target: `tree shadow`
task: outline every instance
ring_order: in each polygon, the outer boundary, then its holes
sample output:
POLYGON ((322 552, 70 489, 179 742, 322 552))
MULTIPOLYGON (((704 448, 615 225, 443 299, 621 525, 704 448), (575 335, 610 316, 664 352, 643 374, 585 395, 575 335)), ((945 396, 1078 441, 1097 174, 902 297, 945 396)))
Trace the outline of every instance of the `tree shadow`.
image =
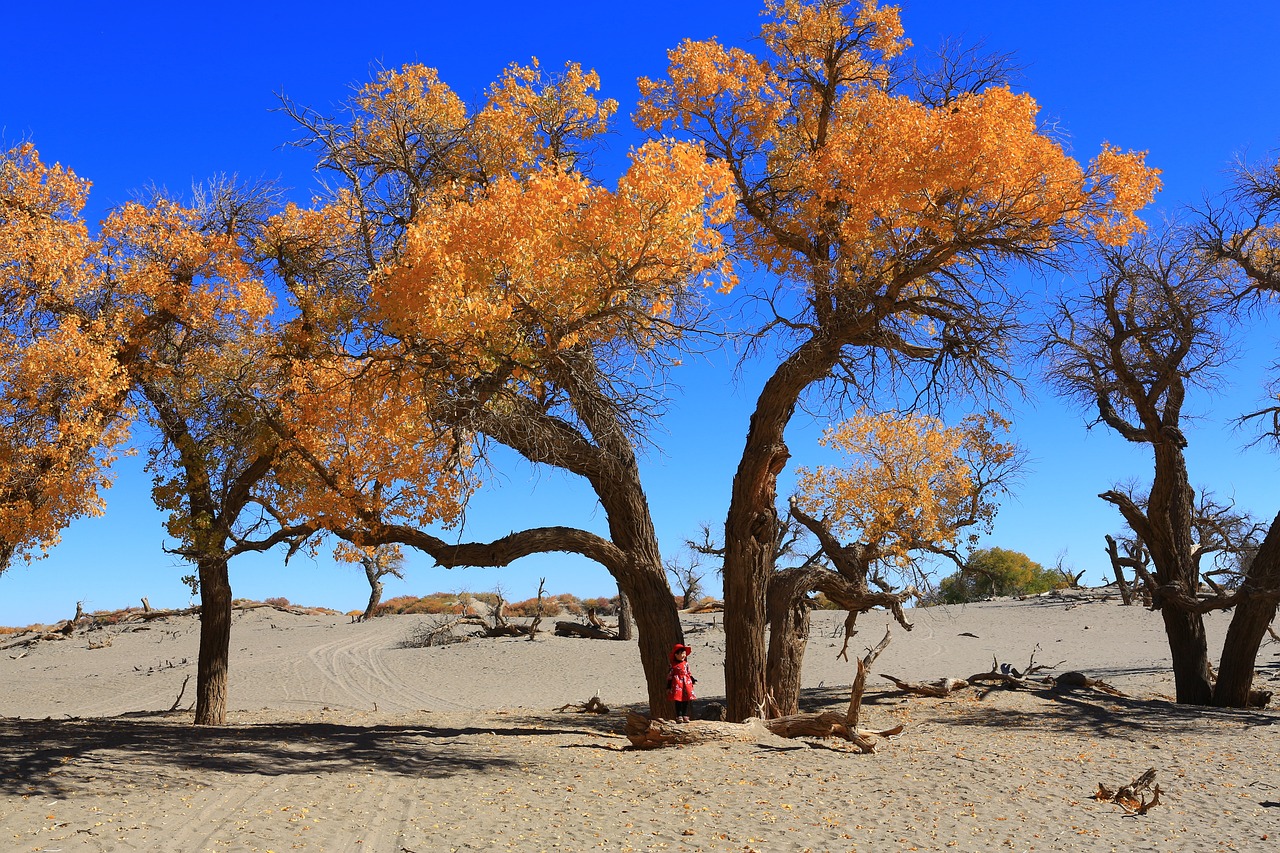
POLYGON ((1158 734, 1203 733, 1205 723, 1235 726, 1270 726, 1280 724, 1280 715, 1263 711, 1182 705, 1164 700, 1119 697, 1081 691, 1051 690, 1026 691, 1030 694, 1046 701, 1031 709, 998 708, 989 698, 1004 691, 998 688, 984 695, 984 701, 957 710, 947 718, 952 725, 1044 731, 1048 729, 1098 737, 1130 738, 1136 734, 1158 734))
POLYGON ((290 775, 379 771, 403 776, 443 778, 467 773, 498 772, 519 766, 517 761, 495 756, 487 746, 467 739, 482 735, 515 736, 544 736, 577 732, 573 730, 534 726, 457 728, 403 725, 356 726, 324 723, 276 723, 196 729, 184 721, 118 719, 48 720, 0 719, 0 793, 62 796, 102 775, 118 781, 122 776, 153 777, 157 774, 199 771, 235 774, 290 775))

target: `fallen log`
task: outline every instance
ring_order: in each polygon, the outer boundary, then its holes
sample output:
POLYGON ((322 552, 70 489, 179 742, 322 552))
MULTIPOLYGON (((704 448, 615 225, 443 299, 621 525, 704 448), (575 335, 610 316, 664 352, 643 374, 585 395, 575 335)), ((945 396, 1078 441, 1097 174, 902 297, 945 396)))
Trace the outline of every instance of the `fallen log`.
POLYGON ((617 634, 593 625, 563 621, 557 621, 555 626, 554 635, 564 637, 576 637, 592 639, 616 640, 617 634))
POLYGON ((970 686, 967 680, 953 678, 943 678, 933 682, 925 683, 904 681, 889 675, 881 673, 880 676, 889 680, 899 689, 909 693, 937 698, 946 697, 956 690, 970 686))

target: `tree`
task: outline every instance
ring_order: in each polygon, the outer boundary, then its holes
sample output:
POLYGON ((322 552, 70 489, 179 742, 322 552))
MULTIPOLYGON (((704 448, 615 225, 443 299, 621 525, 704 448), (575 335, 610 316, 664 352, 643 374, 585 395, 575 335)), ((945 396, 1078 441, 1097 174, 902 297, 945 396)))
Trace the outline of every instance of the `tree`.
POLYGON ((149 460, 157 506, 169 513, 167 528, 179 555, 196 565, 201 599, 201 638, 198 664, 196 724, 224 723, 232 603, 226 562, 239 553, 272 547, 283 535, 257 507, 256 487, 267 478, 280 452, 280 441, 260 416, 284 375, 273 356, 276 341, 269 319, 275 305, 246 249, 265 196, 223 183, 209 188, 192 208, 164 198, 126 204, 110 213, 92 241, 80 214, 88 185, 64 170, 43 166, 33 148, 9 152, 4 167, 4 223, 5 272, 15 311, 6 330, 6 393, 3 407, 8 425, 29 430, 3 461, 6 487, 4 540, 48 545, 67 519, 93 511, 110 449, 131 423, 144 422, 154 437, 149 460), (65 476, 67 482, 52 488, 50 476, 65 476))
POLYGON ((1204 601, 1199 598, 1200 558, 1206 550, 1197 543, 1195 519, 1204 517, 1189 481, 1185 453, 1187 441, 1180 425, 1188 391, 1213 385, 1230 355, 1229 322, 1235 307, 1234 285, 1223 266, 1197 250, 1179 231, 1170 230, 1125 248, 1100 247, 1095 252, 1100 270, 1084 297, 1060 303, 1049 332, 1050 378, 1062 394, 1097 412, 1096 420, 1126 440, 1151 447, 1155 475, 1147 495, 1116 487, 1100 495, 1115 506, 1150 556, 1151 605, 1162 613, 1173 662, 1177 702, 1211 705, 1214 692, 1202 615, 1207 610, 1230 605, 1224 600, 1204 601))
POLYGON ((779 527, 775 482, 789 459, 785 430, 804 395, 825 388, 866 400, 886 382, 928 396, 953 388, 975 387, 1003 378, 1016 300, 1002 285, 1001 271, 1010 263, 1046 261, 1060 242, 1091 233, 1119 243, 1141 226, 1133 212, 1148 201, 1159 182, 1140 156, 1107 147, 1084 168, 1036 125, 1036 102, 1001 85, 1000 63, 946 63, 939 74, 921 76, 894 61, 907 47, 896 8, 822 0, 767 0, 760 55, 712 41, 687 41, 671 51, 667 79, 641 81, 642 101, 636 118, 644 127, 688 133, 730 170, 739 198, 733 228, 738 251, 771 273, 778 287, 761 298, 769 319, 757 337, 778 346, 783 356, 760 390, 732 488, 725 530, 726 677, 729 718, 741 721, 766 700, 765 605, 779 527))
POLYGON ((701 554, 691 548, 684 562, 678 559, 672 559, 665 564, 666 572, 675 579, 680 591, 682 601, 681 608, 687 610, 695 605, 703 593, 702 582, 706 572, 701 572, 701 554))
MULTIPOLYGON (((320 210, 292 214, 316 248, 299 252, 289 243, 291 288, 303 305, 291 336, 309 364, 323 365, 328 375, 309 380, 280 426, 291 441, 322 449, 302 455, 310 469, 295 483, 306 496, 291 513, 364 546, 395 543, 420 549, 444 566, 500 566, 531 553, 561 551, 582 554, 610 571, 635 613, 651 705, 664 714, 668 650, 682 636, 637 464, 637 448, 662 407, 662 377, 699 329, 703 284, 731 285, 717 226, 733 206, 727 174, 694 145, 654 141, 635 151, 615 190, 604 187, 586 173, 590 151, 616 105, 596 98, 597 77, 573 64, 552 75, 535 65, 508 68, 479 109, 469 112, 432 70, 415 65, 384 73, 357 93, 341 121, 285 102, 320 155, 320 168, 336 173, 342 185, 320 210), (518 530, 493 542, 451 542, 431 531, 416 499, 437 491, 411 469, 415 457, 447 447, 446 434, 455 444, 423 470, 435 477, 450 457, 483 463, 487 443, 502 443, 532 463, 572 472, 591 486, 605 512, 608 535, 568 526, 518 530), (303 437, 296 425, 313 411, 355 413, 341 424, 314 424, 315 439, 303 437), (322 221, 342 222, 353 249, 334 259, 322 221), (405 471, 375 472, 379 448, 400 447, 405 471)), ((459 467, 459 501, 470 486, 459 467)))
POLYGON ((340 549, 340 553, 348 559, 358 561, 363 569, 371 590, 369 600, 360 619, 366 622, 378 615, 378 609, 384 589, 383 578, 389 575, 404 580, 403 570, 404 558, 402 550, 397 546, 391 545, 356 549, 348 548, 340 549))
POLYGON ((97 278, 98 247, 81 218, 89 184, 59 165, 46 166, 30 143, 0 153, 0 397, 0 574, 14 557, 35 558, 56 544, 63 529, 74 519, 101 513, 101 491, 110 484, 109 468, 115 448, 127 437, 127 426, 119 414, 129 383, 114 357, 114 343, 108 330, 96 324, 81 303, 87 301, 97 278))
POLYGON ((790 516, 818 539, 819 552, 799 566, 777 570, 769 581, 767 604, 770 633, 767 655, 769 691, 781 715, 798 711, 801 665, 808 634, 809 593, 818 590, 848 613, 846 636, 851 636, 857 615, 879 606, 887 609, 910 631, 902 606, 928 578, 921 557, 938 557, 962 564, 962 553, 993 521, 998 496, 1005 492, 1023 462, 1015 446, 1000 439, 1008 424, 996 413, 968 416, 959 426, 945 427, 938 419, 918 414, 863 412, 827 431, 821 443, 845 455, 846 465, 799 470, 798 493, 791 501, 790 516), (829 565, 815 557, 825 555, 829 565))
MULTIPOLYGON (((1269 297, 1280 289, 1280 186, 1280 161, 1251 166, 1241 163, 1236 168, 1232 190, 1224 200, 1199 211, 1195 232, 1196 246, 1212 258, 1224 262, 1245 275, 1244 297, 1269 297)), ((1214 697, 1216 704, 1239 708, 1248 703, 1258 648, 1276 614, 1280 595, 1280 515, 1276 515, 1253 555, 1233 596, 1236 606, 1224 645, 1214 697)), ((1273 404, 1244 417, 1247 422, 1259 419, 1270 423, 1264 434, 1272 441, 1280 440, 1280 407, 1273 404)))
POLYGON ((940 597, 943 603, 951 604, 971 602, 994 596, 1026 595, 1039 593, 1063 587, 1066 582, 1061 574, 1046 569, 1023 553, 995 547, 974 552, 965 562, 961 570, 943 579, 939 585, 940 597))

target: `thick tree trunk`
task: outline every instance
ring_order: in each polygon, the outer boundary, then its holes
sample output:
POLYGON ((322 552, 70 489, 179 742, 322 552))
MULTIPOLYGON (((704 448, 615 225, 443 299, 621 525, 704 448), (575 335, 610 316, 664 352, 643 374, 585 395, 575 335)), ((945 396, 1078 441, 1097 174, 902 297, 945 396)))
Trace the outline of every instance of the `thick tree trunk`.
MULTIPOLYGON (((726 529, 724 586, 726 643, 725 658, 726 703, 728 719, 733 722, 741 722, 758 713, 759 707, 767 701, 766 604, 768 581, 773 569, 772 542, 763 537, 757 538, 740 529, 732 515, 726 529)), ((768 520, 757 519, 757 527, 769 526, 768 520)))
POLYGON ((617 639, 623 641, 631 641, 635 639, 635 615, 631 600, 619 587, 619 601, 618 614, 617 639))
POLYGON ((384 586, 382 582, 375 578, 370 578, 371 593, 365 610, 361 618, 366 621, 374 618, 384 590, 384 586))
POLYGON ((228 565, 225 558, 204 558, 198 564, 201 600, 201 628, 198 658, 195 725, 221 726, 226 724, 229 648, 232 605, 232 590, 229 582, 228 565))
POLYGON ((651 716, 668 719, 674 715, 674 706, 667 696, 666 682, 670 666, 670 653, 675 644, 684 640, 672 594, 659 564, 634 571, 628 578, 620 579, 620 584, 634 602, 641 661, 645 675, 651 716))
POLYGON ((1213 699, 1214 705, 1239 708, 1248 706, 1258 651, 1267 629, 1277 614, 1277 596, 1280 592, 1280 515, 1277 515, 1251 564, 1242 586, 1224 644, 1213 699))
POLYGON ((1202 615, 1181 610, 1170 604, 1165 604, 1161 609, 1171 654, 1175 683, 1176 700, 1179 704, 1210 705, 1213 700, 1213 686, 1211 678, 1206 635, 1202 615))

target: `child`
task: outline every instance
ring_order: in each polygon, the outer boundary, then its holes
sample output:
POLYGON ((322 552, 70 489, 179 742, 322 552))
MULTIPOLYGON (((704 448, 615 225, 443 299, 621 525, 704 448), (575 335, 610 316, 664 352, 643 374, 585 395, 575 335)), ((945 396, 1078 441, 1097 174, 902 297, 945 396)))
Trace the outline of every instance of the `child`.
POLYGON ((688 714, 691 700, 695 698, 693 685, 698 681, 692 675, 686 659, 693 649, 682 643, 676 643, 670 655, 671 666, 668 678, 668 698, 675 702, 676 722, 685 723, 690 721, 688 714))

